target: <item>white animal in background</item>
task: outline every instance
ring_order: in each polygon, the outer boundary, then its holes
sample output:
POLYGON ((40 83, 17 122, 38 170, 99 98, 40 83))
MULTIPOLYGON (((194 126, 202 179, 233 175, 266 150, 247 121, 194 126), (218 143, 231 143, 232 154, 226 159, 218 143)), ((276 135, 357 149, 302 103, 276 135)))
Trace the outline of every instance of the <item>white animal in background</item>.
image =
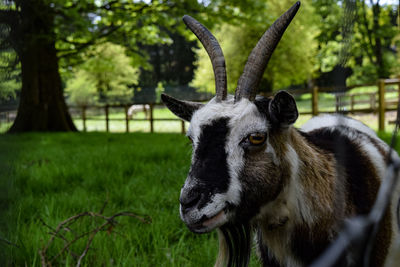
POLYGON ((145 117, 147 118, 149 117, 150 105, 146 104, 135 104, 130 106, 127 112, 128 113, 128 117, 131 118, 136 114, 140 112, 144 112, 145 113, 145 117))

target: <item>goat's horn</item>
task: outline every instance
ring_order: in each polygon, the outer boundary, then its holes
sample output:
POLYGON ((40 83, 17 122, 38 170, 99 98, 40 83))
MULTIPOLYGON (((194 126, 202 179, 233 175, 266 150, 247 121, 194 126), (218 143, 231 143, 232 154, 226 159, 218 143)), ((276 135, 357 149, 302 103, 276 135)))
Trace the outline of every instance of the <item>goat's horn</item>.
POLYGON ((227 83, 225 61, 224 56, 221 48, 218 42, 208 29, 192 17, 185 15, 183 18, 183 20, 187 26, 197 37, 201 42, 206 50, 211 60, 214 72, 215 80, 216 91, 217 101, 221 101, 226 99, 227 93, 227 83))
POLYGON ((300 1, 298 1, 287 11, 274 22, 270 28, 266 31, 250 54, 246 63, 243 73, 240 77, 238 83, 235 93, 235 102, 239 101, 242 98, 246 98, 253 102, 257 93, 257 88, 262 77, 268 62, 273 52, 280 40, 283 34, 300 7, 300 1))

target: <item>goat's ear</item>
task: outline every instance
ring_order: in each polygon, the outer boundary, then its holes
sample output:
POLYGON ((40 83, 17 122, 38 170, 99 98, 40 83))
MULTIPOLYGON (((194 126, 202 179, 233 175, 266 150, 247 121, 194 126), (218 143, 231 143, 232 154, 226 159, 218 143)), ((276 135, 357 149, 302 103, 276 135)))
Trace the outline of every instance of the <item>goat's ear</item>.
POLYGON ((298 112, 297 108, 296 103, 292 95, 291 95, 285 91, 279 91, 274 97, 271 101, 269 105, 269 114, 273 124, 283 126, 288 126, 292 124, 297 120, 298 116, 298 112))
POLYGON ((165 94, 161 94, 161 98, 164 103, 171 112, 172 112, 180 118, 187 121, 190 121, 194 112, 203 106, 205 104, 199 103, 179 100, 165 94))

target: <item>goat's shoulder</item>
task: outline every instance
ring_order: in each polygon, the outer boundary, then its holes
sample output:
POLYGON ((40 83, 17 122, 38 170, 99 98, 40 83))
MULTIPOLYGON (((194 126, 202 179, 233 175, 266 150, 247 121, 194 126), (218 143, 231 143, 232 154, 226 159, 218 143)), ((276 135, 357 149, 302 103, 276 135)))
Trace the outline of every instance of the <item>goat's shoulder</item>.
POLYGON ((352 203, 354 212, 358 214, 364 214, 368 212, 374 201, 381 181, 384 175, 386 166, 385 161, 389 148, 370 128, 358 121, 345 117, 326 115, 325 116, 317 117, 305 125, 300 132, 306 140, 321 149, 334 155, 337 164, 336 168, 341 171, 344 175, 339 175, 337 179, 345 179, 344 183, 347 187, 347 199, 352 203))
MULTIPOLYGON (((323 115, 312 118, 301 127, 300 132, 308 141, 325 150, 332 152, 338 156, 343 145, 348 146, 344 149, 348 152, 359 152, 365 157, 374 161, 378 160, 382 165, 385 158, 389 150, 388 145, 379 138, 373 130, 361 122, 351 118, 339 115, 323 115)), ((376 166, 381 172, 383 167, 384 166, 376 166)))

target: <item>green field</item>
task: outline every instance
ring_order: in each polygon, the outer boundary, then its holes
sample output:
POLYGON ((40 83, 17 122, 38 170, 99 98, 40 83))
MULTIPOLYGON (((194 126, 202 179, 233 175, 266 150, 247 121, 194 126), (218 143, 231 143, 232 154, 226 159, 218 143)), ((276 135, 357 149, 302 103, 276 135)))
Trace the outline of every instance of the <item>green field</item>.
MULTIPOLYGON (((86 211, 99 212, 107 200, 103 215, 110 216, 121 211, 129 211, 142 215, 149 215, 153 221, 149 224, 145 224, 134 218, 120 217, 116 219, 119 223, 110 231, 101 231, 95 237, 87 256, 83 260, 84 265, 99 266, 103 265, 132 266, 210 266, 214 261, 217 244, 215 233, 207 235, 195 235, 188 231, 179 218, 178 205, 179 192, 187 173, 190 162, 190 144, 181 134, 108 134, 104 133, 76 134, 60 134, 49 134, 0 135, 0 182, 1 196, 0 266, 40 266, 40 259, 38 251, 43 248, 49 239, 51 230, 43 225, 42 221, 54 228, 62 221, 76 214, 86 211), (6 244, 5 240, 13 244, 6 244)), ((68 237, 89 230, 104 221, 87 218, 62 233, 68 237)), ((76 259, 69 253, 65 253, 56 259, 53 265, 75 265, 76 259)), ((58 237, 47 252, 48 257, 55 256, 65 243, 58 237)), ((84 250, 87 237, 72 246, 72 252, 79 255, 84 250)))
MULTIPOLYGON (((57 225, 64 220, 81 212, 90 211, 108 216, 125 211, 129 211, 146 218, 151 217, 151 223, 143 223, 139 219, 123 216, 116 218, 118 224, 103 229, 95 235, 88 251, 82 262, 86 266, 211 266, 215 259, 217 248, 216 233, 201 235, 192 234, 179 219, 178 204, 179 193, 189 168, 191 147, 185 137, 179 134, 170 134, 78 133, 0 135, 0 204, 0 266, 40 266, 41 260, 38 252, 45 247, 57 225)), ((55 257, 65 245, 63 239, 70 240, 82 233, 92 231, 105 220, 89 216, 79 220, 69 227, 64 227, 57 238, 50 245, 46 255, 48 260, 55 257)), ((79 256, 83 252, 88 241, 88 235, 73 244, 52 262, 53 266, 66 265, 75 265, 79 256)), ((390 134, 383 133, 384 140, 390 140, 390 134)), ((257 261, 253 257, 251 266, 258 266, 257 261)))

